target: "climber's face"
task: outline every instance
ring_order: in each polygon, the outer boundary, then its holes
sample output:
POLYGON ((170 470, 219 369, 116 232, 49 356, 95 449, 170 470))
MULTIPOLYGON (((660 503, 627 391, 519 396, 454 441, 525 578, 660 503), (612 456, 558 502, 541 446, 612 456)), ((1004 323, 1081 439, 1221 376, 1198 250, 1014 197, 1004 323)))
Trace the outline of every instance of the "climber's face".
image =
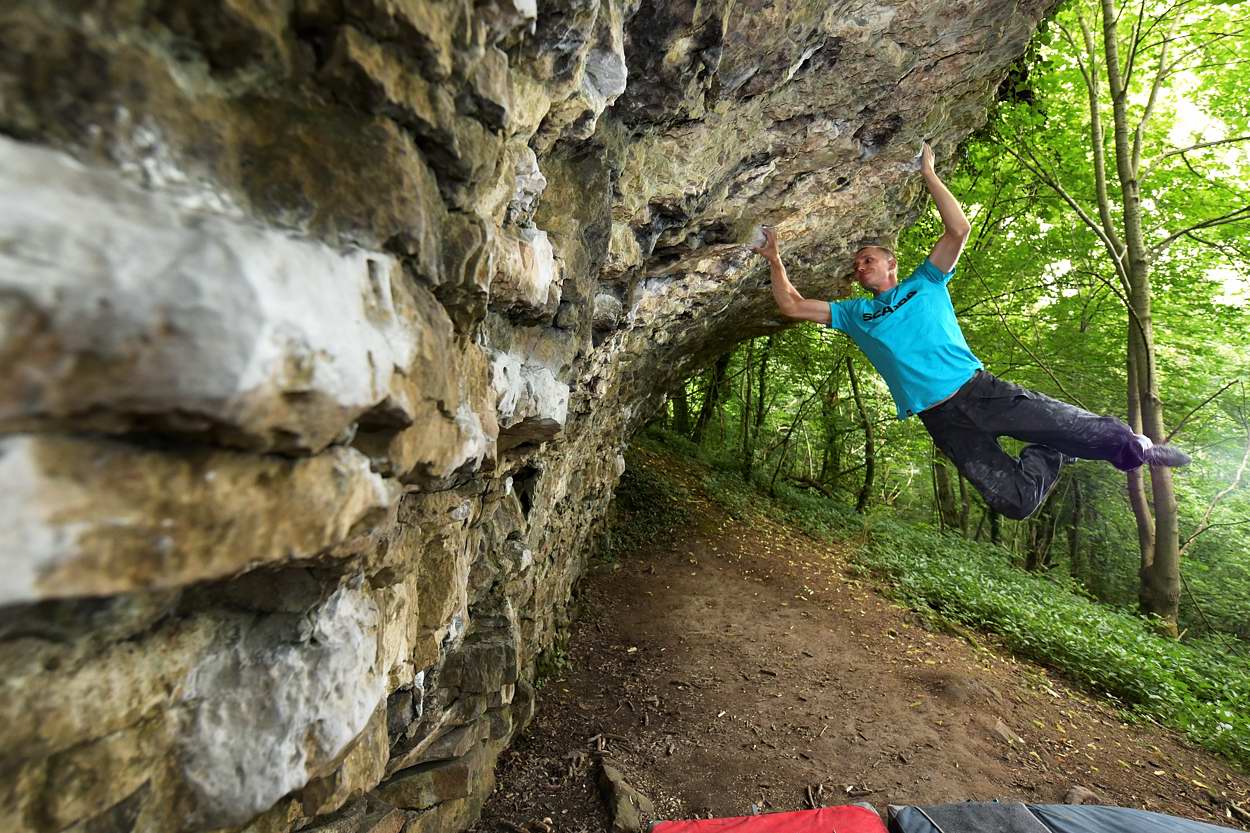
POLYGON ((890 252, 882 247, 868 246, 858 251, 853 262, 855 280, 866 290, 875 294, 888 290, 897 284, 897 262, 890 252))

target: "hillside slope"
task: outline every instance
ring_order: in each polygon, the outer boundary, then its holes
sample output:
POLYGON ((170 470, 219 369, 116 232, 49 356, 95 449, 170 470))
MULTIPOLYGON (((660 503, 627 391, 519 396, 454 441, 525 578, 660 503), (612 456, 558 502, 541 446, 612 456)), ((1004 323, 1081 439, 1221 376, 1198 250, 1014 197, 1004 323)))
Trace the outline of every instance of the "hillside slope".
POLYGON ((655 802, 658 817, 729 816, 803 808, 810 789, 820 803, 916 803, 1000 799, 1058 803, 1078 784, 1111 802, 1233 826, 1230 805, 1250 806, 1250 777, 1162 728, 1124 723, 1110 706, 1074 690, 1042 667, 1014 659, 983 635, 934 633, 849 566, 850 544, 821 543, 764 516, 724 507, 703 485, 706 472, 698 462, 648 446, 632 452, 617 509, 618 559, 604 559, 579 588, 580 611, 564 653, 549 662, 539 713, 516 747, 500 760, 499 783, 474 831, 542 830, 544 818, 561 831, 606 829, 606 816, 595 791, 596 758, 603 752, 621 764, 627 780, 655 802))

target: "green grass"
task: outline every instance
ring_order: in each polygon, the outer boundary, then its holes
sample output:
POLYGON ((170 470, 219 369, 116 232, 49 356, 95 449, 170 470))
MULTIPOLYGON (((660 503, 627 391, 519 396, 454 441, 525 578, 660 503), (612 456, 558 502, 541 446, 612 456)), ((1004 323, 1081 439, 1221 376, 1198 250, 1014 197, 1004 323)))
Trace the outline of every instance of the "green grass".
POLYGON ((1065 577, 1028 573, 1013 565, 1006 550, 902 519, 887 511, 858 517, 848 505, 803 492, 780 488, 775 499, 744 483, 731 462, 701 453, 690 444, 660 432, 651 432, 639 442, 697 457, 710 466, 704 482, 710 494, 734 514, 762 512, 796 526, 815 536, 857 542, 852 559, 859 569, 883 578, 896 598, 917 610, 996 635, 1014 654, 1051 666, 1088 691, 1108 697, 1131 716, 1146 717, 1179 730, 1200 745, 1250 769, 1250 661, 1203 644, 1190 644, 1160 636, 1146 619, 1093 601, 1065 577))

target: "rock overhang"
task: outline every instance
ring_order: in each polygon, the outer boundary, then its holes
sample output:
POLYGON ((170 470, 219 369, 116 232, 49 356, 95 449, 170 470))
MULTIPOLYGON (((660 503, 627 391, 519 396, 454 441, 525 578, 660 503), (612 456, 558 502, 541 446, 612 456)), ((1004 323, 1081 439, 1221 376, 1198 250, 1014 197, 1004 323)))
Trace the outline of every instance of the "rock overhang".
POLYGON ((20 773, 0 804, 15 830, 86 824, 178 830, 238 821, 223 806, 243 807, 271 830, 310 826, 369 789, 421 826, 464 827, 487 791, 493 757, 533 712, 535 659, 558 640, 570 594, 623 468, 621 450, 674 383, 740 339, 779 328, 763 265, 740 244, 757 221, 777 227, 792 279, 811 298, 840 295, 849 258, 864 239, 892 237, 914 212, 922 191, 911 161, 924 139, 944 158, 981 122, 998 84, 1053 1, 754 3, 550 2, 289 1, 285 3, 19 4, 3 13, 7 47, 0 61, 0 431, 0 467, 11 476, 0 628, 9 771, 20 773), (289 671, 223 696, 224 682, 268 659, 289 671), (282 767, 256 749, 256 737, 307 741, 282 767), (53 762, 65 772, 119 771, 107 784, 47 777, 53 762), (368 682, 357 692, 323 689, 345 674, 368 682), (75 702, 94 689, 112 693, 75 712, 75 702), (22 715, 39 715, 40 740, 22 715))

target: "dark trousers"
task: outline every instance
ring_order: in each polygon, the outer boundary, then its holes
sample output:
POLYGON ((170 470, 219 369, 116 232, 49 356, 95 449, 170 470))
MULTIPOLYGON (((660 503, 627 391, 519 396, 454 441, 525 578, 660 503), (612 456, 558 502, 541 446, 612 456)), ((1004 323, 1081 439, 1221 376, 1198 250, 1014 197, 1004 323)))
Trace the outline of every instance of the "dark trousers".
POLYGON ((1124 472, 1143 465, 1143 450, 1131 428, 1119 419, 1094 414, 1000 379, 985 371, 979 371, 951 397, 939 404, 918 414, 937 445, 955 464, 960 473, 972 483, 993 510, 1011 519, 1025 519, 1040 506, 1057 480, 1065 456, 1108 461, 1124 472), (1024 447, 1018 459, 1001 450, 997 438, 1004 435, 1035 444, 1024 447))

